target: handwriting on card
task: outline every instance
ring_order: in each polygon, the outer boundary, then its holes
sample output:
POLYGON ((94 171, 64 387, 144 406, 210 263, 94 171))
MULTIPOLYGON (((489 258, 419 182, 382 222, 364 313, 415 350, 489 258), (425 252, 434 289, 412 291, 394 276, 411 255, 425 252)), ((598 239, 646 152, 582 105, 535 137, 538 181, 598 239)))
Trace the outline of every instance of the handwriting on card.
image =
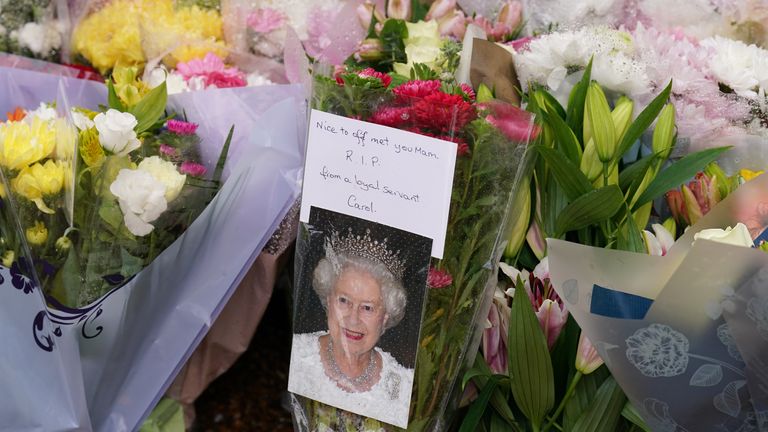
POLYGON ((450 202, 450 193, 456 154, 456 144, 412 133, 313 110, 310 124, 301 218, 304 222, 312 205, 385 224, 426 236, 441 244, 432 251, 441 251, 444 237, 435 226, 447 224, 447 214, 450 202))

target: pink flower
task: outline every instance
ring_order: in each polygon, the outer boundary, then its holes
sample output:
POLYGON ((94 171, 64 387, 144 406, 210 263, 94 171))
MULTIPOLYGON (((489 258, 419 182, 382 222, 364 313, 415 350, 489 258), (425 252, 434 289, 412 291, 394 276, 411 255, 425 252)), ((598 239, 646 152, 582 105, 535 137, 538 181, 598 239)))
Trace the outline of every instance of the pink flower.
POLYGON ((494 374, 506 374, 508 365, 507 356, 507 348, 509 309, 506 305, 497 304, 496 297, 490 308, 488 316, 488 322, 489 326, 484 330, 482 338, 482 351, 484 359, 494 374))
POLYGON ((529 43, 535 39, 534 35, 528 37, 521 38, 519 39, 513 40, 507 43, 507 45, 511 46, 515 51, 518 52, 527 51, 529 43))
MULTIPOLYGON (((526 289, 548 344, 549 350, 553 347, 568 318, 568 313, 562 301, 552 287, 548 278, 541 279, 531 272, 526 289)), ((548 266, 546 272, 542 269, 542 274, 548 273, 548 266)))
POLYGON ((415 102, 413 106, 413 114, 417 125, 423 128, 442 132, 443 133, 462 130, 466 124, 473 120, 476 116, 476 112, 473 105, 466 101, 459 95, 451 95, 440 92, 435 92, 415 102))
POLYGON ((484 118, 490 123, 498 129, 511 140, 519 142, 524 142, 535 139, 539 132, 539 127, 533 124, 530 114, 510 105, 502 103, 487 103, 482 106, 491 112, 484 118))
POLYGON ((410 122, 411 120, 410 108, 394 107, 386 107, 380 109, 376 112, 373 115, 369 120, 370 122, 386 126, 403 129, 403 126, 410 122))
POLYGON ((459 10, 454 10, 448 15, 441 18, 438 22, 438 30, 442 36, 449 36, 461 41, 466 33, 467 19, 463 12, 459 10))
POLYGON ((476 98, 476 94, 471 86, 465 83, 459 84, 461 89, 471 102, 474 102, 476 98))
POLYGON ((179 169, 181 173, 190 175, 194 177, 200 177, 204 176, 207 170, 204 165, 194 162, 186 161, 181 164, 180 169, 179 169))
POLYGON ((599 355, 589 339, 582 330, 578 344, 576 360, 575 361, 575 366, 578 371, 585 375, 592 373, 604 363, 603 359, 599 355))
POLYGON ((447 270, 437 269, 433 267, 430 267, 427 280, 427 285, 431 288, 443 288, 448 286, 452 284, 453 280, 451 275, 447 270))
POLYGON ((457 0, 436 0, 431 5, 425 18, 425 21, 429 21, 435 19, 439 20, 439 19, 444 17, 451 12, 456 8, 457 0))
POLYGON ((161 144, 159 149, 160 153, 170 157, 172 158, 177 156, 178 154, 177 150, 173 147, 169 146, 165 144, 161 144))
POLYGON ((166 128, 171 132, 178 135, 192 135, 195 133, 198 126, 197 124, 179 120, 171 119, 166 122, 166 128))
POLYGON ((372 68, 367 68, 358 72, 358 76, 366 78, 375 78, 381 81, 383 87, 387 87, 391 84, 392 78, 388 75, 377 71, 372 68))
POLYGON ((285 21, 285 17, 281 12, 271 8, 259 8, 249 14, 246 20, 246 24, 255 31, 261 33, 268 33, 281 27, 285 21))
POLYGON ((409 81, 394 88, 392 91, 398 98, 401 103, 408 103, 412 102, 414 98, 419 99, 423 98, 440 90, 442 83, 438 80, 417 80, 413 81, 409 81))
POLYGON ((195 77, 201 77, 206 87, 226 88, 233 87, 243 87, 247 85, 245 74, 235 68, 227 68, 222 59, 212 53, 207 53, 203 59, 194 59, 184 63, 178 63, 176 67, 178 73, 187 81, 195 77))

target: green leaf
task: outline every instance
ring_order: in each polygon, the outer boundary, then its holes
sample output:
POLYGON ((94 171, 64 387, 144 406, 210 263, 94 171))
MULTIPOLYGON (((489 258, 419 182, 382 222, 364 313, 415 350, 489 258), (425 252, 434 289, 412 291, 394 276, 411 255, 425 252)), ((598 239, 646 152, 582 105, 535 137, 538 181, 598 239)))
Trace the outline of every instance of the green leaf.
POLYGON ((68 306, 73 306, 78 304, 81 285, 80 278, 80 267, 79 260, 74 244, 68 251, 67 259, 54 277, 51 295, 61 303, 68 306))
MULTIPOLYGON (((619 175, 619 185, 622 190, 626 192, 635 182, 639 183, 643 178, 647 170, 651 165, 655 158, 655 155, 651 154, 633 163, 621 171, 619 175)), ((630 197, 635 194, 631 193, 627 195, 630 197)))
POLYGON ((492 374, 490 370, 486 370, 475 366, 468 370, 465 374, 462 380, 462 389, 466 387, 467 383, 471 380, 477 377, 490 377, 492 374))
POLYGON ((716 160, 719 156, 731 147, 717 147, 690 154, 675 162, 667 168, 662 170, 650 184, 634 205, 633 210, 637 209, 644 204, 653 200, 672 189, 679 187, 680 185, 694 176, 708 164, 716 160))
MULTIPOLYGON (((492 396, 490 402, 498 414, 517 430, 514 415, 508 404, 507 399, 497 386, 492 396)), ((481 389, 493 374, 482 355, 477 355, 472 370, 476 370, 482 372, 473 378, 476 385, 481 389)))
POLYGON ((138 123, 134 130, 139 134, 147 130, 156 123, 158 119, 162 116, 165 111, 167 99, 167 91, 165 81, 153 89, 139 102, 127 111, 136 117, 138 123))
POLYGON ((620 159, 651 125, 668 100, 672 86, 671 80, 667 87, 642 111, 628 129, 618 146, 618 150, 614 156, 614 160, 620 159))
POLYGON ((570 200, 574 200, 595 189, 584 174, 580 171, 579 167, 575 165, 567 158, 555 150, 539 145, 533 147, 545 160, 549 169, 570 200))
POLYGON ((605 366, 602 366, 590 374, 582 377, 577 386, 572 396, 566 404, 563 417, 563 427, 565 431, 571 431, 579 419, 587 409, 594 399, 597 392, 602 383, 611 375, 605 366))
POLYGON ((622 410, 626 402, 626 397, 616 382, 613 377, 609 377, 600 387, 597 392, 594 399, 588 408, 575 424, 572 432, 612 432, 616 431, 621 415, 622 410))
POLYGON ((554 133, 557 146, 570 161, 576 166, 580 163, 582 155, 582 148, 576 136, 564 120, 557 115, 552 115, 542 111, 538 114, 542 117, 543 121, 549 125, 554 133))
POLYGON ((575 134, 578 139, 583 143, 583 125, 585 104, 587 92, 591 79, 592 63, 593 59, 590 59, 582 78, 576 85, 569 96, 569 100, 567 112, 567 122, 570 128, 575 134))
POLYGON ((554 237, 559 238, 567 232, 580 229, 606 220, 612 217, 624 204, 624 198, 621 191, 617 185, 611 185, 592 191, 578 198, 570 203, 559 215, 556 222, 556 232, 559 234, 554 237))
POLYGON ((492 376, 485 385, 477 399, 472 403, 461 425, 459 432, 472 432, 476 430, 485 411, 489 401, 497 385, 500 378, 499 376, 492 376))
POLYGON ((109 108, 115 109, 122 112, 126 111, 126 107, 125 105, 116 94, 115 87, 114 89, 114 84, 111 79, 107 81, 108 95, 108 104, 109 108))
POLYGON ((548 91, 541 89, 539 92, 545 103, 546 107, 546 111, 550 114, 557 114, 561 120, 565 119, 567 114, 565 110, 559 102, 548 91))
POLYGON ((534 425, 540 425, 546 414, 554 406, 554 383, 553 370, 550 355, 544 335, 524 288, 524 284, 519 280, 517 284, 515 297, 519 300, 513 302, 509 323, 508 365, 514 399, 522 412, 534 425))
POLYGON ((621 413, 623 417, 636 426, 646 432, 651 432, 651 431, 646 424, 634 406, 630 401, 627 401, 621 413))
POLYGON ((646 249, 642 234, 634 218, 630 213, 627 218, 624 226, 620 229, 618 241, 618 249, 628 251, 640 253, 646 253, 646 249))
POLYGON ((232 125, 229 131, 226 139, 221 151, 213 174, 212 181, 219 183, 221 178, 228 154, 228 151, 232 140, 234 129, 234 125, 232 125))

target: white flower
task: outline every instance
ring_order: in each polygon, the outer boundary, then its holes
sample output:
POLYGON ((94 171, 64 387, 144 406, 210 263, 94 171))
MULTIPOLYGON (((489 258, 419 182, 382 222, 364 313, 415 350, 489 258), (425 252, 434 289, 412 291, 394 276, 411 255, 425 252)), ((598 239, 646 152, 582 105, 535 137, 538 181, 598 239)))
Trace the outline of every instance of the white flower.
POLYGON ((168 95, 182 93, 190 90, 188 84, 181 75, 173 72, 168 72, 164 66, 160 66, 153 69, 149 74, 147 81, 147 83, 150 88, 154 88, 165 82, 168 95))
POLYGON ((43 121, 51 121, 57 118, 57 113, 55 109, 51 105, 41 102, 38 108, 34 110, 26 112, 25 120, 31 123, 32 119, 36 117, 43 121))
POLYGON ((544 257, 535 267, 533 271, 533 275, 537 278, 542 280, 550 278, 550 272, 549 268, 548 257, 544 257))
POLYGON ((75 109, 71 109, 72 120, 75 126, 79 130, 86 130, 91 128, 95 126, 95 122, 81 112, 75 109))
POLYGON ((674 236, 661 224, 653 224, 652 227, 654 234, 644 229, 642 233, 644 241, 648 254, 654 256, 664 256, 669 250, 675 242, 674 236))
POLYGON ((720 229, 706 229, 699 232, 694 235, 694 242, 699 239, 703 239, 737 246, 752 247, 754 243, 747 227, 742 223, 738 223, 734 228, 728 227, 724 230, 720 229))
POLYGON ((269 85, 274 84, 272 81, 257 72, 254 72, 247 75, 247 86, 256 86, 269 85))
POLYGON ((140 143, 134 130, 137 124, 136 118, 131 114, 118 111, 114 109, 110 109, 105 113, 99 113, 94 119, 95 126, 99 133, 99 139, 102 146, 116 155, 123 156, 140 147, 140 143))
POLYGON ((62 40, 60 33, 55 22, 48 25, 44 25, 33 22, 28 22, 21 27, 18 32, 17 37, 20 45, 27 48, 35 54, 40 55, 47 56, 54 50, 60 48, 62 40))
POLYGON ((765 67, 768 63, 768 51, 753 45, 748 45, 742 42, 726 38, 715 36, 715 37, 703 40, 700 44, 712 51, 709 67, 717 80, 734 90, 738 95, 752 99, 756 98, 758 90, 768 84, 768 71, 765 67))
POLYGON ((685 335, 666 325, 655 323, 647 327, 639 329, 631 336, 626 339, 627 348, 626 353, 627 359, 644 375, 648 377, 672 377, 684 373, 687 368, 689 358, 688 354, 689 342, 685 335))
POLYGON ((151 156, 141 161, 138 166, 138 169, 149 173, 158 181, 165 186, 165 199, 169 203, 176 199, 184 186, 186 179, 186 175, 182 175, 177 171, 176 167, 172 162, 163 160, 158 156, 151 156))
POLYGON ((167 209, 167 202, 165 198, 166 187, 151 174, 142 170, 121 169, 115 181, 110 186, 110 190, 118 199, 121 210, 124 216, 124 222, 129 231, 137 236, 144 236, 150 233, 155 227, 150 223, 154 221, 167 209))

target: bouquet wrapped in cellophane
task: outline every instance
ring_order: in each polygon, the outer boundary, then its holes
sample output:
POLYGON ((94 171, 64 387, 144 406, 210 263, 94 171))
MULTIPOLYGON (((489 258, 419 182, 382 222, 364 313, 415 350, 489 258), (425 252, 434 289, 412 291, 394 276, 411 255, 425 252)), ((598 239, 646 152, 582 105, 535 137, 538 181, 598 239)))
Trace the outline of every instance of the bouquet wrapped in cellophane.
POLYGON ((69 17, 68 2, 60 0, 29 0, 13 1, 7 0, 0 2, 0 30, 0 52, 11 53, 34 58, 56 62, 60 61, 67 47, 66 40, 69 30, 69 17))
MULTIPOLYGON (((131 430, 139 426, 212 322, 297 196, 302 157, 298 140, 302 107, 301 89, 287 86, 195 92, 168 98, 163 84, 151 89, 136 79, 104 84, 12 69, 0 69, 0 93, 9 119, 0 126, 3 189, 0 228, 3 260, 0 270, 2 289, 2 338, 17 347, 5 357, 9 368, 0 374, 5 391, 0 398, 0 430, 131 430), (236 113, 221 114, 234 105, 241 107, 236 113), (253 196, 271 197, 255 204, 253 196)), ((117 69, 115 77, 135 76, 135 71, 117 69)))
MULTIPOLYGON (((526 145, 535 131, 531 115, 514 107, 490 100, 478 100, 472 87, 449 80, 440 80, 435 72, 423 65, 416 65, 412 78, 353 67, 337 70, 335 76, 315 74, 312 107, 320 111, 362 120, 455 143, 457 154, 443 259, 432 259, 427 282, 424 313, 420 333, 408 430, 442 429, 449 404, 455 402, 457 378, 476 350, 495 282, 495 262, 499 259, 503 246, 500 241, 510 207, 510 199, 521 175, 526 145)), ((302 403, 296 405, 296 425, 314 430, 345 427, 350 430, 393 427, 302 399, 302 403)), ((308 238, 300 235, 297 246, 298 255, 308 238)))

